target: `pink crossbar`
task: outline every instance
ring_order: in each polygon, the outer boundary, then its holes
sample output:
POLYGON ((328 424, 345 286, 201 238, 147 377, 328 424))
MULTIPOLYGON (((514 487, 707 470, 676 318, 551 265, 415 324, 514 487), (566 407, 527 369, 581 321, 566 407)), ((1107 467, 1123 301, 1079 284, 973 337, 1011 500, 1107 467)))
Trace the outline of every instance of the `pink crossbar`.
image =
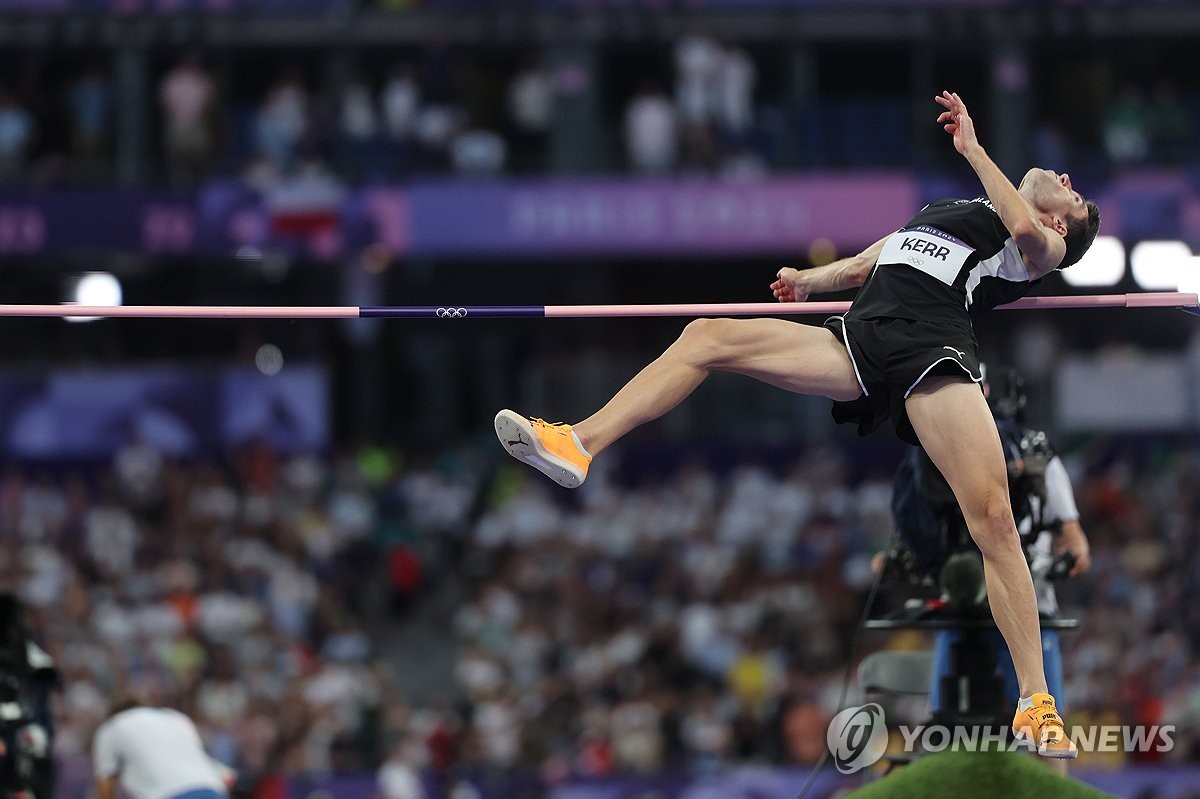
MULTIPOLYGON (((850 302, 808 302, 800 303, 669 304, 661 305, 596 305, 546 306, 546 317, 622 317, 645 316, 742 316, 765 315, 834 315, 845 313, 850 307, 850 302)), ((1000 307, 1005 310, 1028 309, 1061 309, 1114 307, 1141 308, 1175 307, 1196 309, 1199 295, 1174 292, 1071 296, 1028 297, 1000 307)))
MULTIPOLYGON (((832 315, 844 313, 851 304, 847 302, 808 302, 798 303, 645 304, 639 305, 497 306, 396 306, 374 307, 337 306, 90 306, 68 304, 48 305, 0 304, 0 317, 190 318, 297 319, 324 319, 374 317, 461 319, 471 317, 503 318, 534 317, 574 318, 595 317, 832 315)), ((1100 295, 1029 297, 1001 307, 1005 309, 1067 309, 1112 307, 1135 308, 1155 308, 1174 307, 1195 311, 1200 305, 1197 294, 1169 292, 1100 295)))

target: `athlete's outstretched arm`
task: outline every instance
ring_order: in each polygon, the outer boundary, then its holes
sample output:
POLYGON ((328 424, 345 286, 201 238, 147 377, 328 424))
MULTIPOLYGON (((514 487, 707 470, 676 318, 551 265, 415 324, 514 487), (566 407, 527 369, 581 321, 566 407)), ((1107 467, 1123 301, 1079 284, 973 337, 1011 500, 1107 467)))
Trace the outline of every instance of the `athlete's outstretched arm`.
POLYGON ((1062 234, 1044 224, 1037 216, 1034 210, 988 155, 977 139, 971 118, 964 103, 957 94, 946 91, 933 99, 945 109, 936 120, 952 135, 955 148, 970 164, 980 179, 986 193, 1004 224, 1029 262, 1036 278, 1058 267, 1066 253, 1066 246, 1062 234))
POLYGON ((888 237, 884 237, 858 254, 838 260, 825 266, 802 270, 786 267, 779 270, 776 281, 770 284, 774 295, 780 302, 803 302, 812 294, 831 292, 860 287, 869 275, 888 237))

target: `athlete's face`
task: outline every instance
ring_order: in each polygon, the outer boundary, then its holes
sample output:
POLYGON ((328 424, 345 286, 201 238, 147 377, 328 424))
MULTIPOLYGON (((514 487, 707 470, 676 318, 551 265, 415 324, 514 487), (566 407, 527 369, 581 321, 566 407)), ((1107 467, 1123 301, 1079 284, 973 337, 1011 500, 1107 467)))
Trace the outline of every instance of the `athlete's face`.
POLYGON ((1067 222, 1076 219, 1086 219, 1087 211, 1084 198, 1073 188, 1069 175, 1056 173, 1051 170, 1035 168, 1028 171, 1022 180, 1018 190, 1040 215, 1044 223, 1056 229, 1065 237, 1067 222))

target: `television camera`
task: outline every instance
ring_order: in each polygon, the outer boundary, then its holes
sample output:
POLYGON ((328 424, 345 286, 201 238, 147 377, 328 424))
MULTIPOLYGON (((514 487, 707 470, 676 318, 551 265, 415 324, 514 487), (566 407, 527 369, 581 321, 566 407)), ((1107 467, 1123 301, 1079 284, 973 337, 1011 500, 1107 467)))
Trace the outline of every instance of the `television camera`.
POLYGON ((47 799, 53 795, 54 775, 52 748, 54 729, 50 698, 59 685, 59 675, 50 656, 30 639, 24 624, 21 601, 11 593, 0 593, 0 796, 4 799, 47 799))

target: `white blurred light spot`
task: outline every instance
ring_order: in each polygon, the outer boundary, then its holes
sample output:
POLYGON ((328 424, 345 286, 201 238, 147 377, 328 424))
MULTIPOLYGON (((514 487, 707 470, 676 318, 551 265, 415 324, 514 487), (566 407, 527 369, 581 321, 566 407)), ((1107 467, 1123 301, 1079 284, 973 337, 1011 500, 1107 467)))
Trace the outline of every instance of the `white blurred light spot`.
POLYGON ((1061 272, 1064 280, 1071 286, 1086 287, 1113 286, 1120 282, 1125 273, 1125 249, 1123 244, 1118 238, 1111 236, 1098 236, 1080 261, 1061 272))
POLYGON ((264 344, 258 348, 255 357, 255 365, 261 373, 268 376, 272 376, 278 374, 281 370, 284 364, 284 359, 281 351, 279 347, 273 344, 264 344))
MULTIPOLYGON (((123 302, 123 294, 121 284, 114 275, 104 272, 89 272, 79 277, 74 286, 69 304, 96 306, 121 306, 123 302)), ((92 316, 72 316, 65 319, 70 322, 89 322, 101 317, 92 316)))
POLYGON ((1178 291, 1182 293, 1195 294, 1200 295, 1200 256, 1193 256, 1181 267, 1177 287, 1178 291))
POLYGON ((1192 253, 1187 243, 1176 240, 1164 240, 1160 241, 1143 241, 1133 247, 1130 260, 1133 277, 1141 288, 1154 291, 1172 291, 1177 290, 1180 278, 1189 265, 1192 253))

